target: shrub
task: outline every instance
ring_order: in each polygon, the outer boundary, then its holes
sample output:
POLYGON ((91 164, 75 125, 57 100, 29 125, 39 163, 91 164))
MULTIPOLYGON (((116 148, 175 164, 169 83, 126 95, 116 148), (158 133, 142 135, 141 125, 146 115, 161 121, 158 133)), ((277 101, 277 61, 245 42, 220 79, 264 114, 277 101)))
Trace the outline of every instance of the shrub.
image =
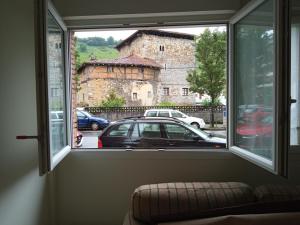
POLYGON ((164 101, 164 102, 159 103, 158 107, 159 106, 168 106, 166 107, 171 106, 169 107, 173 106, 176 106, 177 104, 173 102, 164 101))
POLYGON ((221 105, 221 103, 219 99, 216 99, 213 105, 210 99, 205 99, 199 103, 203 106, 209 107, 212 106, 216 106, 221 105))
POLYGON ((110 91, 110 92, 106 99, 101 102, 101 107, 121 107, 125 105, 126 103, 125 98, 117 95, 115 91, 113 90, 114 91, 110 91))

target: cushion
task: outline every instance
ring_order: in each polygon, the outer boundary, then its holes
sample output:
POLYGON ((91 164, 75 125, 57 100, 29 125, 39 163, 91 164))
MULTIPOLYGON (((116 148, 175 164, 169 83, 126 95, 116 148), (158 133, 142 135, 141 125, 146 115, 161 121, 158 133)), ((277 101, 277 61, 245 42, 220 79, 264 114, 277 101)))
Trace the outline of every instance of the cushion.
POLYGON ((192 218, 197 217, 205 212, 217 209, 221 209, 227 207, 232 207, 255 202, 255 197, 251 187, 243 183, 235 182, 222 182, 218 183, 214 182, 209 183, 199 182, 193 183, 166 183, 145 185, 141 186, 134 191, 132 198, 132 203, 131 212, 133 217, 138 220, 147 223, 153 223, 161 221, 168 221, 192 218))
POLYGON ((256 188, 255 189, 254 193, 258 201, 262 202, 279 201, 299 200, 300 200, 300 188, 299 186, 281 185, 263 185, 256 188))

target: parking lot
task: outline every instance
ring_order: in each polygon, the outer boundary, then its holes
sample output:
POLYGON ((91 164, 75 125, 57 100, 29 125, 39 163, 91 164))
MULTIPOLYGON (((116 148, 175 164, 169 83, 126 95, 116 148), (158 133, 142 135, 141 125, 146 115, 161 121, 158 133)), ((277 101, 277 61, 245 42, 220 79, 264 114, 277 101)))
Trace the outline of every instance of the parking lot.
MULTIPOLYGON (((86 131, 79 131, 81 132, 83 136, 82 145, 80 148, 85 149, 93 148, 97 148, 97 138, 101 133, 103 131, 90 131, 84 130, 86 131)), ((215 136, 226 137, 226 131, 225 129, 221 130, 222 129, 218 130, 210 131, 212 130, 206 130, 206 132, 210 133, 214 133, 215 136)))

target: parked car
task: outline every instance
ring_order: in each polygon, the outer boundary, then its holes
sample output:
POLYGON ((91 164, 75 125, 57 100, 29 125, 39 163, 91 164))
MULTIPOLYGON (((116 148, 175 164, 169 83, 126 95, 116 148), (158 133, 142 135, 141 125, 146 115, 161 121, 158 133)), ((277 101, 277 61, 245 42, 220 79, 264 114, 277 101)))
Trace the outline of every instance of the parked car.
POLYGON ((199 129, 199 128, 203 128, 205 127, 205 123, 203 119, 202 118, 192 117, 189 116, 177 110, 169 109, 151 109, 145 111, 144 116, 149 117, 171 117, 176 118, 199 129))
POLYGON ((77 115, 77 119, 78 129, 91 129, 95 131, 100 129, 104 129, 106 127, 110 124, 110 121, 106 119, 96 116, 93 115, 86 111, 81 110, 78 110, 76 111, 77 115))
POLYGON ((98 137, 98 148, 105 148, 109 147, 114 148, 125 148, 129 149, 146 148, 154 148, 158 149, 167 148, 226 148, 226 139, 222 138, 214 137, 210 134, 209 134, 175 118, 153 117, 137 117, 135 118, 123 119, 107 127, 98 137))
POLYGON ((250 121, 257 121, 267 116, 272 114, 272 108, 259 105, 243 105, 239 106, 238 116, 239 120, 250 121))
POLYGON ((238 144, 243 147, 264 147, 271 146, 273 131, 273 116, 271 115, 267 115, 254 121, 253 120, 249 121, 250 120, 240 121, 238 124, 236 131, 237 136, 238 144))

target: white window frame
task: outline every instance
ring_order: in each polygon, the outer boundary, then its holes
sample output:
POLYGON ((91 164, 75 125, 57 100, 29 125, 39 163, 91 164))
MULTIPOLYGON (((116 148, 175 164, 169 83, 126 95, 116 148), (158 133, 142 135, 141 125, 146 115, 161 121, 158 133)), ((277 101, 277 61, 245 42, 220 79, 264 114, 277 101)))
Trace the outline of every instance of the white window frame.
POLYGON ((68 43, 69 33, 63 21, 55 8, 49 0, 37 1, 37 5, 35 13, 36 31, 36 41, 37 45, 36 50, 36 70, 37 92, 38 137, 39 143, 39 173, 42 175, 53 170, 58 164, 71 150, 71 110, 70 98, 71 94, 70 83, 71 82, 70 78, 69 61, 70 57, 68 52, 69 48, 68 43), (66 146, 53 156, 52 154, 50 140, 51 133, 50 126, 50 117, 48 101, 48 97, 51 93, 48 87, 48 75, 47 44, 48 36, 47 32, 48 28, 48 20, 47 22, 48 12, 53 16, 57 23, 63 31, 64 35, 64 49, 65 55, 64 59, 65 89, 65 116, 66 146))
POLYGON ((229 150, 235 154, 275 174, 287 176, 287 154, 289 146, 288 133, 289 127, 288 120, 285 119, 289 114, 288 95, 289 97, 287 77, 288 71, 287 66, 284 66, 285 62, 288 58, 288 38, 285 37, 288 25, 287 15, 288 7, 279 0, 275 0, 275 49, 276 54, 275 59, 275 75, 274 88, 275 96, 273 117, 274 119, 274 126, 273 139, 275 140, 274 149, 273 160, 269 160, 239 147, 235 146, 233 138, 234 136, 234 92, 235 88, 234 83, 234 25, 262 4, 268 0, 253 0, 233 16, 229 23, 229 49, 228 53, 229 65, 228 87, 229 105, 229 121, 228 131, 229 129, 228 146, 229 150))
MULTIPOLYGON (((37 54, 37 85, 38 119, 39 153, 40 161, 40 173, 42 174, 52 170, 70 151, 71 147, 68 145, 56 156, 51 158, 51 153, 49 145, 49 116, 46 112, 48 101, 38 95, 43 92, 43 88, 46 88, 47 81, 45 79, 47 59, 45 57, 45 46, 46 42, 45 27, 48 9, 52 11, 60 25, 63 27, 65 32, 69 34, 69 33, 52 4, 47 0, 38 1, 36 16, 37 28, 37 32, 36 42, 38 43, 37 54)), ((233 115, 232 110, 229 111, 229 136, 227 137, 229 150, 254 163, 265 168, 270 171, 281 174, 285 167, 283 162, 287 162, 285 153, 279 152, 278 150, 279 146, 286 147, 286 140, 283 138, 277 141, 276 159, 273 167, 268 166, 268 162, 263 162, 263 160, 258 157, 253 157, 248 155, 241 149, 237 149, 232 144, 233 125, 232 122, 233 115)), ((282 98, 278 99, 276 107, 279 111, 275 114, 276 128, 275 137, 279 137, 281 133, 285 137, 287 125, 278 123, 279 120, 284 121, 283 117, 287 111, 281 110, 287 105, 286 96, 286 84, 282 75, 280 79, 283 83, 276 87, 277 91, 277 95, 282 94, 282 98), (279 124, 283 131, 278 131, 279 124)), ((231 90, 232 78, 232 51, 230 50, 233 46, 233 41, 231 32, 234 22, 240 19, 265 0, 255 0, 251 2, 234 17, 229 24, 227 31, 231 39, 228 39, 229 51, 228 59, 229 59, 228 70, 229 76, 227 76, 229 84, 227 90, 231 90)), ((71 92, 70 83, 71 77, 68 69, 70 65, 69 62, 70 56, 66 53, 66 72, 67 78, 66 91, 67 127, 68 144, 72 144, 71 143, 71 107, 70 100, 71 92)), ((279 24, 276 32, 278 35, 279 42, 277 47, 278 59, 283 59, 282 49, 284 40, 284 32, 282 24, 279 24)), ((232 91, 230 91, 229 94, 228 108, 232 109, 232 91)), ((283 63, 279 63, 277 70, 281 72, 281 73, 286 72, 283 67, 283 63)), ((282 11, 280 11, 280 7, 277 7, 279 18, 275 17, 277 21, 281 21, 282 11)), ((65 42, 66 50, 69 50, 68 41, 69 35, 66 35, 65 42)), ((74 26, 70 25, 74 30, 87 27, 75 25, 74 26)), ((133 26, 129 25, 126 28, 135 27, 144 27, 143 24, 137 24, 133 26)), ((200 23, 187 22, 180 24, 193 25, 202 24, 200 23)), ((216 21, 216 24, 228 24, 228 21, 216 21)), ((112 25, 103 25, 98 28, 112 28, 112 25)), ((278 6, 282 5, 282 1, 278 0, 275 0, 278 6)), ((177 25, 173 23, 172 25, 177 25)))

